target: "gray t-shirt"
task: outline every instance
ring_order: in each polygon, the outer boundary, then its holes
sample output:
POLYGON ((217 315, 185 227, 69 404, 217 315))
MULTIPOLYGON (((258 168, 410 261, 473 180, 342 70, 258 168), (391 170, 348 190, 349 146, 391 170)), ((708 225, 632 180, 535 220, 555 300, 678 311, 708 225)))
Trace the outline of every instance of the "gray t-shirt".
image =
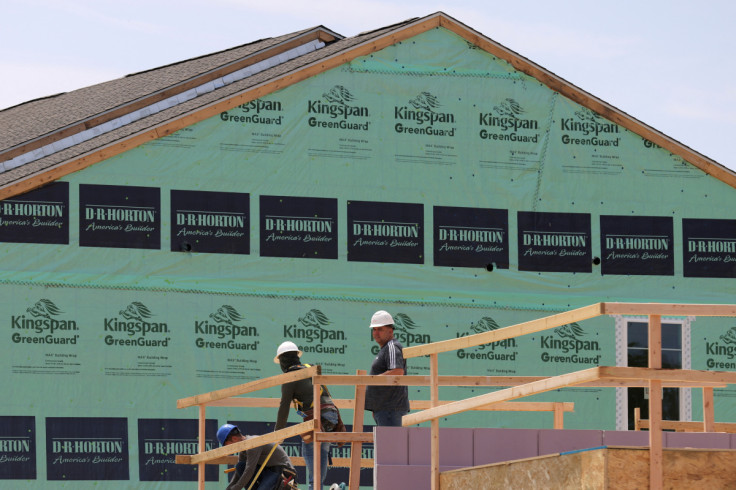
MULTIPOLYGON (((409 412, 408 386, 367 386, 365 397, 365 409, 370 411, 383 410, 392 410, 396 411, 409 412)), ((378 375, 390 370, 399 368, 403 370, 403 374, 406 375, 406 362, 403 356, 403 346, 395 339, 390 339, 380 350, 373 362, 369 374, 372 375, 378 375)))

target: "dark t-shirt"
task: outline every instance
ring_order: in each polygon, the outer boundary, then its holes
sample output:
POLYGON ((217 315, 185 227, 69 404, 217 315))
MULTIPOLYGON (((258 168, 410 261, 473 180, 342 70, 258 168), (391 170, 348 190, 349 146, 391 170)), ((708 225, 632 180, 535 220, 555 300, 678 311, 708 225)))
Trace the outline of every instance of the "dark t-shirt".
MULTIPOLYGON (((381 410, 392 410, 405 412, 409 411, 408 386, 366 386, 365 409, 370 411, 381 410)), ((406 362, 403 356, 403 346, 395 339, 391 339, 380 350, 373 362, 369 374, 372 375, 379 375, 387 371, 398 368, 403 369, 403 374, 406 375, 406 362)))

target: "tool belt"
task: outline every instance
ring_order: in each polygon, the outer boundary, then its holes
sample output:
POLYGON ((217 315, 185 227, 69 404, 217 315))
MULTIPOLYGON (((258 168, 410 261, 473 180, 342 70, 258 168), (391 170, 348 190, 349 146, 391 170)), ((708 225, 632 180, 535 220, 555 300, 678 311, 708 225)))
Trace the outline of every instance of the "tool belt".
MULTIPOLYGON (((322 415, 320 420, 322 431, 327 432, 346 432, 347 430, 343 422, 339 411, 333 403, 325 403, 320 405, 321 414, 327 411, 336 411, 338 420, 336 424, 326 419, 322 415)), ((303 414, 303 419, 305 422, 313 419, 314 415, 314 409, 309 409, 302 412, 303 414)), ((313 433, 306 433, 301 436, 305 443, 311 443, 313 438, 313 433)), ((338 443, 338 447, 342 447, 345 443, 338 443)))

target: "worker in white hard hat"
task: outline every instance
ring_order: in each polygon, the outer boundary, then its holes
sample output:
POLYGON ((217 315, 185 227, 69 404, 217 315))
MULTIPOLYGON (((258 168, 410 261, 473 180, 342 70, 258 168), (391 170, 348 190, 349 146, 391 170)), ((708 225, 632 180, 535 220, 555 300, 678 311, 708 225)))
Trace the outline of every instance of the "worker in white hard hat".
MULTIPOLYGON (((282 385, 282 392, 275 430, 284 429, 288 418, 289 406, 293 401, 297 414, 302 417, 302 421, 312 420, 314 396, 312 380, 307 378, 287 383, 282 385)), ((323 386, 320 398, 320 415, 321 428, 322 432, 345 431, 338 409, 334 404, 327 388, 323 386)), ((277 349, 274 362, 280 365, 284 373, 295 371, 308 367, 301 362, 302 351, 292 341, 284 341, 277 349)), ((305 459, 308 475, 308 484, 309 490, 314 488, 313 464, 314 458, 311 434, 302 436, 302 454, 305 459)), ((326 476, 331 443, 325 442, 320 445, 321 457, 320 475, 323 485, 326 476)))
MULTIPOLYGON (((394 338, 394 319, 388 312, 381 310, 373 314, 369 327, 371 328, 373 339, 379 344, 380 349, 371 366, 369 375, 406 375, 406 362, 403 356, 403 347, 399 341, 394 338)), ((402 417, 409 412, 408 386, 367 386, 365 396, 365 409, 371 411, 377 426, 401 426, 402 417)))

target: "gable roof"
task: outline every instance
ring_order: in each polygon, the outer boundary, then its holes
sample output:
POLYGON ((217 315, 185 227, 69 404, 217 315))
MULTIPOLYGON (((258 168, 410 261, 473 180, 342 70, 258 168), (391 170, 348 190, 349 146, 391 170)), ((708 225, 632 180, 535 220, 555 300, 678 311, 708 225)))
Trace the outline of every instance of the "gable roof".
POLYGON ((627 129, 655 143, 729 185, 736 188, 736 173, 601 100, 447 15, 439 12, 345 38, 321 26, 274 38, 262 40, 227 50, 150 70, 71 92, 33 101, 0 111, 0 190, 0 199, 23 193, 152 140, 168 135, 178 130, 360 57, 437 27, 446 28, 473 44, 510 63, 514 68, 535 78, 550 88, 627 129))

